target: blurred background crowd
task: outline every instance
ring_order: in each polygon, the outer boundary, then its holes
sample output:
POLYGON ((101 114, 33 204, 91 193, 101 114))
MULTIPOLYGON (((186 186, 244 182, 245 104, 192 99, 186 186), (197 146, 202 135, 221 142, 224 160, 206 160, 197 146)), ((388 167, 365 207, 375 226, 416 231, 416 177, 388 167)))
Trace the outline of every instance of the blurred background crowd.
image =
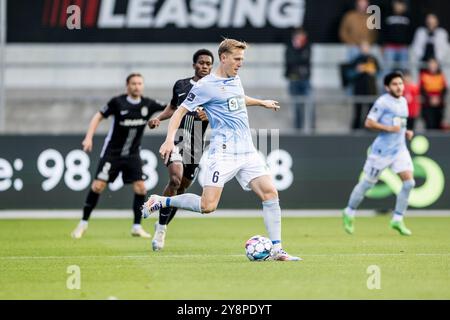
MULTIPOLYGON (((450 70, 450 61, 446 1, 392 0, 319 0, 285 0, 279 14, 293 12, 288 18, 299 16, 300 22, 297 27, 258 28, 260 10, 252 14, 249 8, 266 2, 233 2, 243 10, 247 7, 247 21, 241 17, 243 28, 213 29, 190 28, 148 30, 111 28, 119 19, 118 11, 132 1, 86 1, 90 11, 95 4, 103 6, 98 16, 106 21, 104 8, 115 2, 114 14, 108 18, 109 30, 92 29, 95 16, 91 14, 83 21, 82 30, 57 29, 60 20, 55 14, 64 3, 84 3, 81 1, 39 0, 45 13, 36 17, 32 10, 17 14, 24 1, 8 1, 8 39, 1 49, 2 64, 0 82, 4 107, 0 107, 0 130, 7 133, 83 133, 92 114, 104 105, 109 97, 124 91, 124 79, 130 72, 141 72, 146 79, 146 95, 162 101, 169 101, 174 80, 191 76, 191 56, 198 48, 206 48, 214 52, 222 35, 248 41, 250 45, 241 77, 248 94, 256 97, 278 99, 283 109, 274 117, 261 110, 250 110, 251 125, 255 128, 279 129, 283 131, 308 134, 345 134, 363 131, 364 118, 376 98, 384 92, 382 77, 391 70, 400 70, 405 74, 406 86, 405 94, 409 108, 408 127, 421 131, 431 130, 449 131, 449 115, 447 111, 447 77, 450 70), (271 38, 266 30, 276 30, 277 38, 271 38), (172 36, 161 38, 157 32, 167 32, 172 36), (378 16, 371 6, 381 9, 378 16), (110 32, 108 39, 100 32, 110 32), (196 32, 212 36, 207 39, 196 32), (50 43, 39 39, 51 38, 50 43)), ((159 129, 147 132, 147 134, 161 134, 166 128, 164 123, 159 129)), ((266 14, 273 20, 276 16, 267 8, 266 14)), ((107 132, 109 126, 101 124, 100 132, 107 132)), ((65 22, 67 15, 62 15, 61 23, 65 22)), ((272 8, 278 1, 269 1, 272 8)), ((161 4, 174 1, 156 1, 161 4)), ((279 25, 285 22, 281 16, 279 25)))
MULTIPOLYGON (((415 129, 421 121, 421 128, 428 130, 448 130, 449 126, 444 116, 446 107, 447 81, 442 66, 446 64, 449 48, 448 33, 441 25, 436 13, 430 12, 423 16, 423 25, 414 30, 411 20, 409 2, 405 0, 392 0, 387 12, 383 11, 380 28, 371 29, 367 27, 369 16, 368 10, 370 0, 355 0, 353 8, 343 15, 339 27, 339 39, 345 46, 346 54, 345 61, 339 64, 342 88, 353 103, 353 111, 350 125, 352 130, 362 129, 365 117, 377 96, 384 92, 382 78, 389 72, 396 70, 401 71, 405 76, 405 96, 408 102, 409 111, 408 128, 415 129)), ((307 30, 302 27, 293 32, 291 40, 287 45, 285 53, 285 76, 289 83, 289 93, 293 102, 292 107, 295 111, 295 128, 304 129, 306 125, 314 127, 316 120, 314 100, 314 90, 311 84, 312 52, 307 30)))

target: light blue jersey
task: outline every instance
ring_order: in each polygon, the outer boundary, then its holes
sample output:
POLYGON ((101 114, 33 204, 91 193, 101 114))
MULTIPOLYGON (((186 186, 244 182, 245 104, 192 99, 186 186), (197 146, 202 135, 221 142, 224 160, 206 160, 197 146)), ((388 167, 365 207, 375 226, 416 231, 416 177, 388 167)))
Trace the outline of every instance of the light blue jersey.
POLYGON ((408 113, 407 101, 404 97, 396 98, 389 94, 385 94, 378 98, 368 114, 367 118, 375 121, 381 124, 389 126, 400 125, 401 129, 398 133, 381 132, 374 141, 371 148, 371 153, 374 154, 387 157, 396 155, 400 151, 406 149, 406 140, 405 136, 408 113))
POLYGON ((249 123, 244 91, 239 76, 228 78, 221 78, 211 74, 197 81, 182 104, 188 111, 194 111, 197 107, 202 106, 208 117, 212 130, 210 148, 210 154, 221 152, 238 154, 254 152, 256 150, 253 144, 249 123))

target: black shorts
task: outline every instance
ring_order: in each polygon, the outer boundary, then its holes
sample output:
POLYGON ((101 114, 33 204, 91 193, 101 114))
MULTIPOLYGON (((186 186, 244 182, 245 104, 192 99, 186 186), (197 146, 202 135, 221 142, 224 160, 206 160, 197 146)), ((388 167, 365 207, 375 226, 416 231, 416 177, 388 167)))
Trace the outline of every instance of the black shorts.
POLYGON ((180 153, 180 150, 176 145, 174 149, 170 154, 169 159, 167 163, 167 167, 171 164, 175 162, 181 162, 183 165, 183 177, 184 177, 189 180, 192 181, 196 178, 198 171, 199 164, 186 164, 183 162, 183 158, 182 151, 180 153))
POLYGON ((132 183, 136 181, 145 180, 146 178, 142 170, 143 163, 139 155, 133 155, 135 156, 123 157, 117 157, 105 156, 101 158, 98 167, 96 174, 96 179, 108 182, 114 182, 121 171, 124 184, 132 183))

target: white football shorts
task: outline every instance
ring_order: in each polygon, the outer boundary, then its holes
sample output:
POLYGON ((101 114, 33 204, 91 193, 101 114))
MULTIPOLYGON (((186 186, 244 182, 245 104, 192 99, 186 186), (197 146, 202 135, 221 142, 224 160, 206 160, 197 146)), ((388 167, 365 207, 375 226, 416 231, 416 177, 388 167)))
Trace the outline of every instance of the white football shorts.
POLYGON ((266 175, 271 175, 270 170, 260 155, 256 152, 249 153, 236 155, 232 154, 223 154, 209 155, 203 170, 205 170, 205 174, 203 184, 205 186, 223 187, 226 183, 235 177, 245 192, 251 190, 249 185, 252 180, 258 177, 266 175))
POLYGON ((411 157, 409 151, 406 149, 398 152, 396 155, 388 157, 382 157, 378 155, 374 154, 370 154, 367 159, 364 166, 364 172, 367 179, 372 182, 376 182, 384 169, 389 167, 396 173, 407 171, 413 172, 413 165, 411 157))

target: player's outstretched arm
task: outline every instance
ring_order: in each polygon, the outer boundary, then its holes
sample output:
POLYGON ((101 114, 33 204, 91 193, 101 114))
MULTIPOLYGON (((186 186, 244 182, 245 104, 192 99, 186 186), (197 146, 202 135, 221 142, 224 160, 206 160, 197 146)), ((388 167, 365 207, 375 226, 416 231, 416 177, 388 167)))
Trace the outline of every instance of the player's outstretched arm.
POLYGON ((376 121, 369 118, 367 118, 365 122, 365 127, 371 130, 378 131, 382 131, 392 133, 396 133, 400 131, 402 127, 398 126, 390 126, 384 125, 376 121))
POLYGON ((104 118, 100 112, 97 112, 93 117, 90 122, 88 130, 85 137, 83 141, 82 140, 83 151, 87 152, 91 152, 92 151, 93 143, 93 137, 96 131, 99 124, 104 118))
POLYGON ((174 142, 177 131, 180 125, 181 121, 184 115, 189 111, 182 105, 175 111, 170 120, 167 133, 165 142, 161 146, 159 151, 161 156, 165 163, 167 162, 172 151, 174 147, 174 142))
POLYGON ((277 101, 273 100, 262 100, 246 96, 245 97, 245 101, 247 106, 261 106, 265 108, 275 110, 273 111, 278 111, 280 108, 279 104, 277 101))
POLYGON ((176 109, 177 108, 173 106, 169 103, 165 108, 158 116, 154 118, 149 120, 148 125, 150 129, 154 129, 158 127, 159 127, 161 121, 167 120, 168 119, 172 116, 176 109))

